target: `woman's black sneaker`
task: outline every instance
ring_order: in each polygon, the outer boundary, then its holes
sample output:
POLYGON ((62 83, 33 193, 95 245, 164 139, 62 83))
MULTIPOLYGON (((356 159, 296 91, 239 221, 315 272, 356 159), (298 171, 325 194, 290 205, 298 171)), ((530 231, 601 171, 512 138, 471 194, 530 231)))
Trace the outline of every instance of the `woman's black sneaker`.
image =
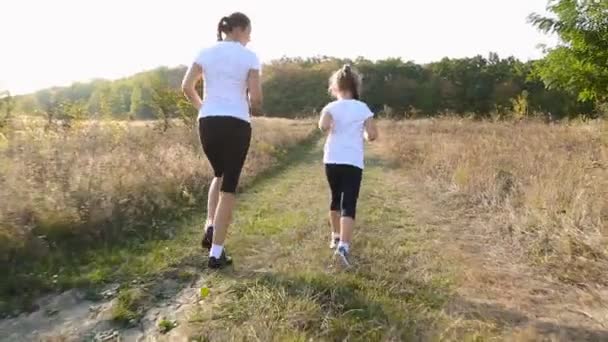
POLYGON ((208 266, 211 269, 220 269, 232 264, 232 258, 228 257, 225 252, 225 250, 224 250, 219 258, 213 257, 209 257, 208 266))
POLYGON ((206 229, 204 236, 201 242, 202 248, 205 249, 210 249, 212 245, 212 243, 214 228, 211 224, 210 226, 207 226, 206 229))

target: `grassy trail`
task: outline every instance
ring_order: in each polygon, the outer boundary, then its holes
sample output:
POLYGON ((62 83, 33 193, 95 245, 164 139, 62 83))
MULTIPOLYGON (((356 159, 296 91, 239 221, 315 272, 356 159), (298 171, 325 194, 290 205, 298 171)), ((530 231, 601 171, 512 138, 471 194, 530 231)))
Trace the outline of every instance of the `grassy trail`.
POLYGON ((449 268, 431 249, 434 232, 423 230, 413 224, 407 207, 400 200, 403 196, 390 178, 391 170, 378 159, 369 159, 364 175, 353 247, 354 267, 344 271, 335 260, 328 246, 329 229, 326 218, 328 191, 321 162, 321 142, 312 149, 302 154, 300 160, 281 172, 261 182, 240 196, 236 217, 227 245, 235 260, 234 268, 204 276, 203 287, 209 288, 210 295, 194 307, 188 323, 167 336, 167 341, 183 333, 201 340, 289 340, 293 341, 316 340, 426 340, 439 338, 445 322, 440 311, 449 297, 452 280, 449 268))

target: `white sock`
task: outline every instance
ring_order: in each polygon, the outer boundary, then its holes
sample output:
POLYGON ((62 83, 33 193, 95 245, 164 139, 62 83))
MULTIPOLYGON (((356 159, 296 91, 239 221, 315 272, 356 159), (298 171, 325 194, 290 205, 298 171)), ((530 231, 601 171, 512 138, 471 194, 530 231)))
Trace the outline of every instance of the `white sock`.
POLYGON ((210 251, 210 257, 220 258, 221 255, 223 251, 223 246, 221 245, 212 244, 210 251))
POLYGON ((332 237, 335 241, 335 239, 340 239, 340 233, 335 233, 335 231, 332 235, 332 237))
POLYGON ((345 252, 349 252, 349 243, 341 241, 340 241, 338 245, 338 249, 343 248, 347 251, 345 252))

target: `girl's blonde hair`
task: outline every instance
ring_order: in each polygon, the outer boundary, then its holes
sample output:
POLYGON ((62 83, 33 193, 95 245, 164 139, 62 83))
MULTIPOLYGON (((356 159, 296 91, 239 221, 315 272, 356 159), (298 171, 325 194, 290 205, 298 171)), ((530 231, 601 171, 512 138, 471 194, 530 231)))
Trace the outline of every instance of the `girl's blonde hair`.
POLYGON ((348 91, 352 93, 353 98, 359 100, 361 92, 361 86, 362 80, 360 74, 352 68, 350 64, 347 64, 332 74, 329 80, 329 86, 328 90, 332 95, 336 91, 348 91))

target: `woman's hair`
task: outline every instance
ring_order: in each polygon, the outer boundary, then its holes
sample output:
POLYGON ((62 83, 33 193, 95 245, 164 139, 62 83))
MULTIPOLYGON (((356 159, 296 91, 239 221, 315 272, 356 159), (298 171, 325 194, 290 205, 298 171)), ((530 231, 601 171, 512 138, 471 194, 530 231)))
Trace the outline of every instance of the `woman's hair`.
POLYGON ((361 77, 358 72, 353 69, 350 64, 346 64, 332 75, 329 80, 329 90, 335 89, 339 91, 348 91, 352 93, 353 98, 359 100, 361 91, 361 84, 362 82, 361 77))
POLYGON ((235 12, 230 15, 223 17, 218 24, 217 37, 218 41, 223 41, 222 33, 228 34, 235 28, 239 27, 245 30, 249 26, 251 22, 249 18, 244 14, 240 12, 235 12))

